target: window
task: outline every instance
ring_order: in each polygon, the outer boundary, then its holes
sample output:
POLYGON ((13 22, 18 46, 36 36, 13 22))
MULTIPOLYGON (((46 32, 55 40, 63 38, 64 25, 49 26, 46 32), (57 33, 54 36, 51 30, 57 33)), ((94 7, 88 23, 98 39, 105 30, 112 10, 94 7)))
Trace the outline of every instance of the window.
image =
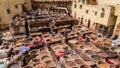
POLYGON ((7 13, 10 14, 11 13, 10 9, 6 9, 7 13))
POLYGON ((97 11, 95 11, 95 15, 97 15, 97 11))
POLYGON ((78 7, 76 6, 78 5, 74 4, 74 8, 78 7))
POLYGON ((80 5, 80 9, 82 9, 82 5, 80 5))
POLYGON ((111 14, 111 17, 115 16, 113 15, 115 14, 111 14))
POLYGON ((24 4, 27 4, 27 2, 24 2, 24 4))
POLYGON ((101 15, 102 19, 103 18, 105 14, 102 12, 101 15))
POLYGON ((15 5, 16 10, 18 7, 18 5, 15 5))
POLYGON ((104 8, 100 9, 103 11, 101 12, 105 12, 105 9, 104 8))
POLYGON ((89 12, 87 9, 86 11, 87 15, 89 12))

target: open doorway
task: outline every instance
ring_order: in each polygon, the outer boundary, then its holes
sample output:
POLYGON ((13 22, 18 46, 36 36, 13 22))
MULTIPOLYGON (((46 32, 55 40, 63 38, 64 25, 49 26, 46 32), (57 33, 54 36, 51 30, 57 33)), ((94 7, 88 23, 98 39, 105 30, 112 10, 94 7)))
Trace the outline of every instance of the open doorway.
POLYGON ((89 18, 88 22, 88 26, 86 27, 90 28, 90 24, 91 22, 89 18))
POLYGON ((81 19, 81 23, 79 24, 83 25, 83 18, 84 20, 83 16, 81 19))
POLYGON ((21 4, 23 12, 26 12, 27 10, 27 6, 26 8, 25 4, 21 4))

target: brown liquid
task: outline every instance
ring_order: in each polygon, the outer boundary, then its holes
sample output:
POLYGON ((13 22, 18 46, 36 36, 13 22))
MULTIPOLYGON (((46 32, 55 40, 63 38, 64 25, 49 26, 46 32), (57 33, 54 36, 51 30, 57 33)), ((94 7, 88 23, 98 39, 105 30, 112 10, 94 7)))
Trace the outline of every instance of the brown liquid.
POLYGON ((89 68, 89 66, 85 65, 83 65, 79 68, 89 68))
POLYGON ((70 67, 76 66, 76 64, 75 63, 71 61, 67 61, 66 64, 70 67))
POLYGON ((20 65, 17 63, 13 63, 9 64, 7 68, 19 68, 20 65))
POLYGON ((78 64, 84 64, 84 63, 81 59, 77 59, 74 61, 78 64))
POLYGON ((60 46, 66 46, 66 44, 62 43, 61 42, 60 46))
POLYGON ((79 58, 79 56, 75 54, 72 54, 71 57, 74 58, 79 58))
POLYGON ((80 56, 83 60, 88 61, 92 60, 86 55, 87 54, 82 53, 81 52, 80 56))
POLYGON ((93 54, 92 59, 93 59, 97 61, 99 61, 101 59, 100 56, 94 55, 93 54))
POLYGON ((94 55, 94 52, 90 50, 88 50, 85 52, 89 55, 94 55))
POLYGON ((104 57, 108 57, 108 55, 104 53, 99 53, 99 56, 104 57))

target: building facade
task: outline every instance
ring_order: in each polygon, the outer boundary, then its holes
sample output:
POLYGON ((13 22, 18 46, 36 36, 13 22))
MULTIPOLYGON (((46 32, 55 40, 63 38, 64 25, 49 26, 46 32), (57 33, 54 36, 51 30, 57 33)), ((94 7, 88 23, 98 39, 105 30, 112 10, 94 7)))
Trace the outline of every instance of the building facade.
POLYGON ((116 7, 113 5, 104 5, 100 4, 99 0, 78 0, 80 1, 75 2, 77 1, 73 1, 72 8, 72 13, 73 17, 77 18, 79 20, 79 24, 81 24, 87 27, 92 29, 93 30, 103 34, 104 36, 108 36, 109 37, 113 35, 114 33, 112 32, 115 32, 114 29, 116 22, 118 18, 115 14, 116 12, 116 7))
POLYGON ((0 28, 5 28, 7 25, 8 27, 8 25, 10 22, 13 16, 15 16, 17 14, 21 14, 23 11, 23 7, 26 7, 29 11, 31 8, 31 0, 0 0, 0 28))

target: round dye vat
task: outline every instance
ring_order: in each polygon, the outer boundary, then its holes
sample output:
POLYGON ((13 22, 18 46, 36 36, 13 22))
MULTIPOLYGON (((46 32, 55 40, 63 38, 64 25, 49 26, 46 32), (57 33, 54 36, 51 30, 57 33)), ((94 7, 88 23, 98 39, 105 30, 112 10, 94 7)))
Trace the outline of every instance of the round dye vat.
POLYGON ((46 62, 51 60, 51 57, 49 56, 43 56, 41 59, 44 61, 42 62, 46 62))
POLYGON ((79 55, 75 54, 72 54, 71 57, 75 59, 79 58, 79 55))
POLYGON ((85 63, 80 59, 76 59, 75 62, 80 65, 85 63))
POLYGON ((72 61, 66 61, 66 64, 70 67, 76 66, 76 64, 72 61))
POLYGON ((91 55, 92 59, 97 60, 95 61, 100 61, 101 59, 101 57, 97 55, 92 55, 92 57, 91 55))
POLYGON ((89 55, 94 55, 95 53, 91 50, 86 50, 85 53, 87 53, 89 55))

